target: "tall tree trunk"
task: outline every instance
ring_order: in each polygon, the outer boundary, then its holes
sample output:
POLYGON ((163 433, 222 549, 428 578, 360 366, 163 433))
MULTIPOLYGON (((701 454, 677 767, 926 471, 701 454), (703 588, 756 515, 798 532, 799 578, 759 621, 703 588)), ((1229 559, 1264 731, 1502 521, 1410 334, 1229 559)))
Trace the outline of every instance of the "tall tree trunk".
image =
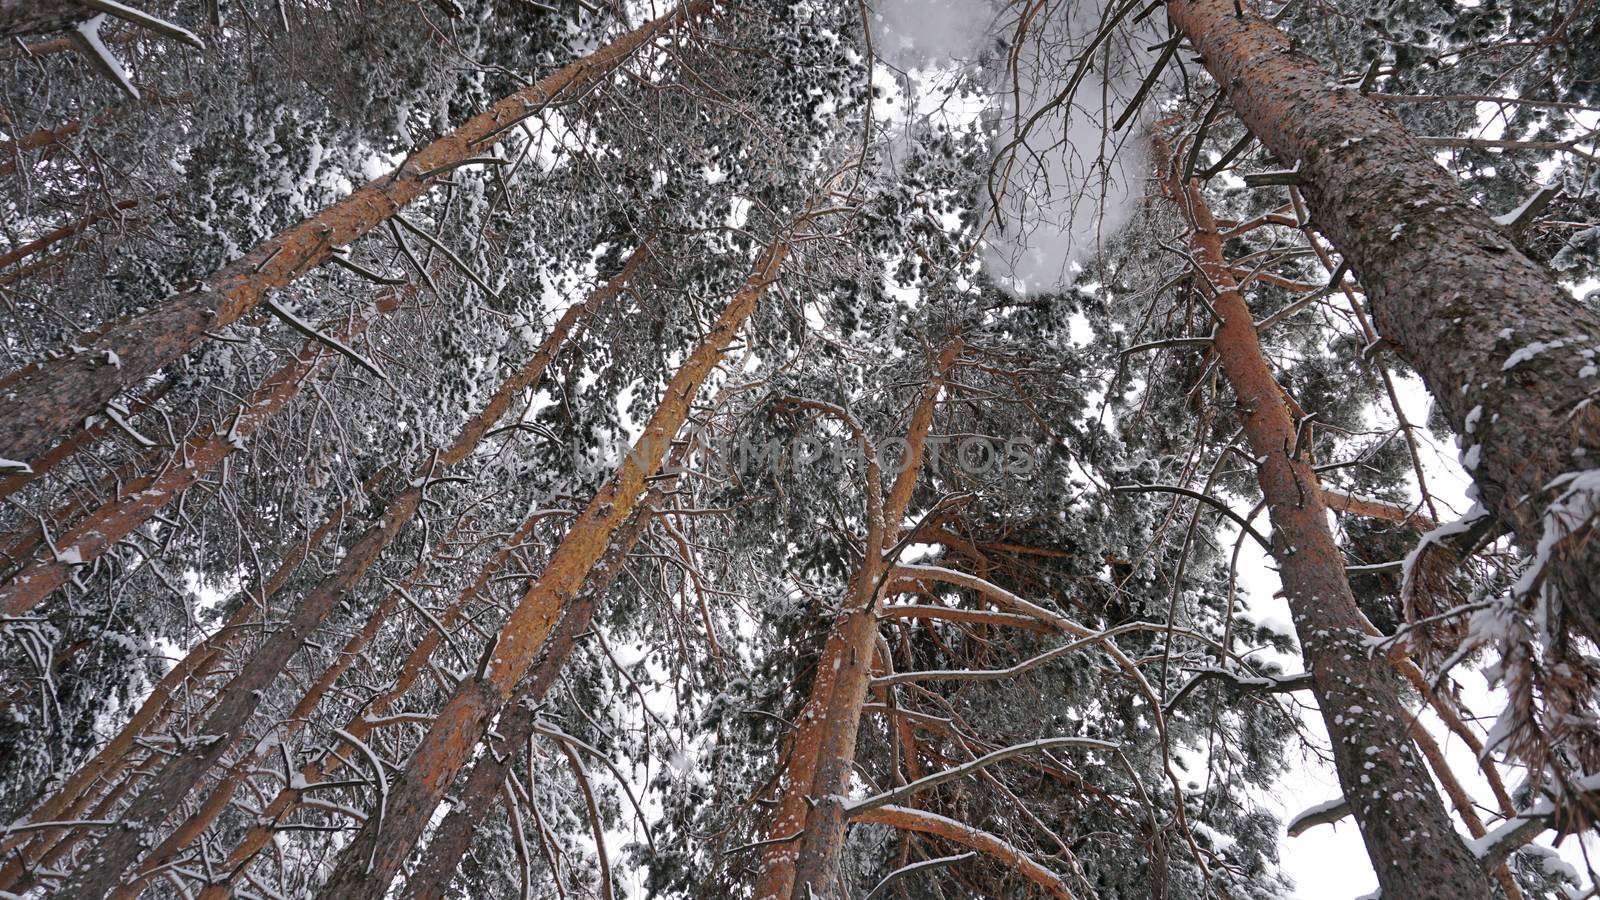
MULTIPOLYGON (((108 433, 120 428, 108 417, 102 416, 37 456, 30 462, 28 470, 0 478, 0 501, 9 497, 108 433)), ((125 421, 136 417, 160 401, 178 380, 170 375, 129 402, 126 407, 125 421)))
MULTIPOLYGON (((448 814, 434 829, 423 857, 404 885, 401 898, 444 898, 456 872, 486 814, 494 808, 497 795, 504 792, 520 750, 536 731, 537 717, 533 714, 562 670, 579 636, 590 629, 595 609, 622 570, 627 558, 652 522, 672 516, 672 510, 657 511, 676 490, 682 478, 674 477, 657 480, 642 500, 632 520, 617 533, 605 555, 599 560, 580 593, 567 605, 531 670, 524 677, 512 702, 496 723, 494 735, 502 749, 481 754, 473 765, 448 814)), ((673 448, 663 472, 677 472, 697 446, 686 440, 673 448)), ((731 396, 725 386, 700 414, 699 421, 707 421, 731 396)), ((507 816, 518 815, 508 802, 507 816)))
MULTIPOLYGON (((539 717, 536 711, 560 672, 578 637, 590 628, 595 607, 616 578, 652 518, 649 501, 644 503, 613 540, 610 548, 600 559, 579 594, 566 606, 532 669, 521 679, 516 696, 496 721, 495 732, 500 749, 481 754, 471 767, 461 792, 435 830, 416 872, 406 879, 401 898, 445 898, 455 873, 485 815, 493 809, 523 745, 534 735, 539 717)), ((653 488, 651 493, 660 498, 662 492, 653 488)))
POLYGON ((333 898, 381 898, 416 844, 441 799, 525 674, 534 665, 543 643, 568 604, 580 593, 587 576, 636 507, 650 477, 657 473, 670 443, 689 414, 693 399, 774 278, 788 250, 786 239, 776 239, 763 253, 754 271, 672 379, 636 446, 575 522, 551 556, 539 580, 527 592, 504 622, 477 672, 463 680, 444 705, 388 795, 384 814, 370 817, 347 848, 318 896, 333 898))
POLYGON ((106 402, 196 346, 207 334, 232 323, 261 302, 271 290, 287 285, 428 192, 440 176, 494 146, 515 125, 559 99, 580 94, 606 79, 636 51, 673 25, 709 12, 715 0, 692 0, 510 96, 410 156, 397 170, 374 180, 319 213, 278 233, 239 259, 209 275, 201 288, 174 296, 148 311, 81 338, 72 354, 30 366, 0 392, 0 458, 25 463, 101 409, 106 402), (116 353, 120 365, 106 365, 107 350, 116 353))
POLYGON ((485 406, 463 426, 451 446, 435 454, 420 467, 416 478, 397 494, 377 521, 352 544, 333 572, 302 599, 282 625, 265 639, 222 690, 200 730, 205 739, 177 750, 113 827, 88 852, 85 860, 62 891, 63 896, 106 898, 139 856, 156 842, 154 838, 173 809, 177 809, 194 785, 235 745, 273 680, 344 597, 354 590, 364 574, 418 512, 427 484, 467 457, 511 407, 516 396, 535 384, 575 327, 589 318, 599 306, 619 293, 646 258, 648 244, 637 249, 620 272, 583 302, 565 313, 528 361, 500 385, 485 406))
POLYGON ((1315 222, 1352 265, 1370 299, 1377 330, 1420 375, 1463 444, 1464 462, 1475 480, 1479 502, 1511 530, 1542 571, 1555 631, 1566 615, 1590 639, 1600 638, 1600 542, 1594 535, 1600 496, 1580 474, 1595 468, 1600 444, 1600 414, 1590 402, 1600 388, 1600 321, 1539 265, 1528 259, 1390 113, 1354 90, 1336 88, 1328 72, 1295 50, 1283 32, 1229 0, 1168 0, 1168 15, 1190 40, 1250 131, 1296 170, 1315 222))
POLYGON ((271 747, 291 744, 310 721, 317 708, 347 670, 359 661, 370 644, 390 621, 410 590, 416 589, 440 557, 446 554, 459 533, 459 526, 434 548, 431 560, 419 561, 405 580, 393 587, 373 609, 360 629, 349 637, 320 675, 308 686, 293 708, 273 731, 276 740, 262 743, 240 754, 210 789, 203 802, 140 862, 133 877, 112 896, 132 900, 139 896, 146 878, 168 866, 203 833, 228 807, 236 793, 265 762, 271 747))
POLYGON ((1198 267, 1197 281, 1210 287, 1212 305, 1219 317, 1212 344, 1244 415, 1244 433, 1257 461, 1258 478, 1272 521, 1272 550, 1332 747, 1341 785, 1351 805, 1384 896, 1442 900, 1491 896, 1489 878, 1457 835, 1406 728, 1412 715, 1401 702, 1393 676, 1369 653, 1364 618, 1355 603, 1314 469, 1298 448, 1296 427, 1263 353, 1251 313, 1223 256, 1221 233, 1195 182, 1185 185, 1172 156, 1158 138, 1164 191, 1192 227, 1191 251, 1198 267))
MULTIPOLYGON (((438 617, 440 627, 429 629, 398 667, 393 683, 344 724, 343 731, 363 742, 377 727, 374 723, 381 720, 423 674, 432 656, 446 637, 445 629, 453 627, 462 616, 471 612, 472 606, 494 578, 500 574, 540 521, 548 517, 548 511, 538 511, 526 519, 518 529, 507 537, 498 551, 480 571, 473 583, 438 617)), ((269 843, 284 818, 293 811, 306 791, 322 783, 350 760, 336 744, 319 758, 301 768, 298 778, 285 785, 274 799, 262 809, 220 869, 230 876, 241 871, 260 850, 269 843)), ((202 891, 201 900, 226 900, 232 893, 226 877, 202 891)))
MULTIPOLYGON (((938 394, 963 345, 956 340, 940 354, 908 426, 903 466, 883 503, 869 502, 867 546, 861 566, 854 573, 817 665, 811 692, 797 722, 780 785, 783 792, 769 828, 769 840, 755 894, 759 900, 838 896, 838 863, 845 832, 844 799, 853 771, 861 711, 868 691, 878 629, 879 599, 884 592, 893 560, 887 556, 896 544, 920 470, 938 394)), ((869 498, 876 491, 880 470, 873 447, 866 447, 869 498)))

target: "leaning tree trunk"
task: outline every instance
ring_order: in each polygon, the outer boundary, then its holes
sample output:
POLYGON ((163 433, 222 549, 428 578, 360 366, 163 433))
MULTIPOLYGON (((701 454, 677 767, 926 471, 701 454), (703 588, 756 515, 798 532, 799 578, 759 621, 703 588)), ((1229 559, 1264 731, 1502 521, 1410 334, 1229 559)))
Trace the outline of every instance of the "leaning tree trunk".
POLYGON ((1354 267, 1371 302, 1377 330, 1421 376, 1463 444, 1464 463, 1474 477, 1480 503, 1512 531, 1542 575, 1553 631, 1569 620, 1590 639, 1600 638, 1600 541, 1595 534, 1600 491, 1584 473, 1595 468, 1600 444, 1600 415, 1590 402, 1600 388, 1600 321, 1546 271, 1524 255, 1392 115, 1353 89, 1342 89, 1273 25, 1229 0, 1168 0, 1168 15, 1190 40, 1250 131, 1296 170, 1316 224, 1354 267))
POLYGON ((429 557, 419 561, 405 580, 395 585, 371 611, 360 629, 350 636, 320 675, 306 687, 296 704, 272 731, 275 740, 264 741, 241 753, 209 788, 204 800, 159 844, 145 855, 132 876, 113 896, 133 900, 139 896, 147 879, 172 867, 178 856, 190 847, 229 807, 239 789, 268 762, 265 758, 275 746, 290 745, 310 722, 316 710, 346 672, 360 660, 367 659, 365 653, 404 601, 409 590, 416 589, 430 570, 449 553, 459 534, 459 525, 436 545, 429 557))
MULTIPOLYGON (((206 678, 222 660, 223 651, 249 629, 267 599, 276 594, 306 558, 348 516, 354 501, 346 500, 333 509, 305 540, 298 543, 288 552, 258 590, 248 590, 243 604, 209 637, 197 644, 163 677, 127 723, 96 754, 28 815, 28 822, 65 821, 99 817, 84 814, 94 803, 107 807, 135 784, 127 770, 137 754, 140 739, 163 726, 190 685, 206 678)), ((0 868, 0 891, 25 892, 17 880, 27 873, 54 866, 83 833, 64 829, 31 830, 0 844, 5 863, 0 868)), ((363 484, 363 494, 382 481, 387 472, 380 472, 363 484)))
POLYGON ((1296 427, 1262 351, 1253 318, 1224 257, 1221 233, 1195 182, 1183 185, 1173 155, 1161 152, 1164 191, 1192 228, 1191 248, 1199 282, 1208 286, 1219 321, 1212 342, 1244 417, 1244 433, 1257 460, 1257 475, 1272 522, 1272 551, 1333 750, 1336 769, 1385 897, 1447 900, 1491 896, 1490 882, 1478 861, 1458 837, 1406 728, 1412 716, 1400 699, 1394 677, 1370 654, 1364 618, 1355 602, 1313 465, 1299 450, 1296 427))
POLYGON ((71 354, 31 366, 0 389, 0 459, 23 465, 101 410, 106 402, 196 346, 209 334, 235 321, 262 302, 270 291, 285 286, 328 260, 334 251, 360 238, 432 188, 441 176, 495 146, 513 126, 563 98, 579 95, 607 78, 636 51, 673 25, 710 11, 714 0, 692 0, 510 96, 414 153, 395 171, 375 179, 319 213, 281 231, 238 260, 208 275, 200 288, 171 297, 153 309, 78 338, 71 354))
MULTIPOLYGON (((450 811, 435 829, 420 864, 404 885, 401 898, 441 898, 447 896, 454 874, 486 814, 492 810, 520 754, 519 750, 536 733, 539 723, 539 708, 579 637, 590 628, 596 605, 616 578, 653 516, 651 497, 647 496, 630 522, 619 531, 580 592, 563 611, 534 667, 523 677, 516 696, 497 720, 494 731, 500 748, 480 755, 470 770, 459 795, 451 805, 450 811)), ((655 498, 664 498, 665 491, 651 489, 655 498)), ((517 815, 509 807, 506 814, 517 815)))
MULTIPOLYGON (((579 639, 590 627, 597 604, 617 578, 631 553, 650 524, 673 514, 659 508, 676 490, 681 478, 672 477, 658 480, 640 502, 632 520, 617 533, 580 592, 562 612, 532 669, 523 676, 515 697, 496 724, 493 734, 501 749, 478 755, 447 815, 434 828, 426 850, 415 870, 408 875, 399 898, 429 900, 447 896, 448 888, 479 827, 505 789, 521 747, 538 731, 537 711, 579 639)), ((677 472, 697 446, 693 440, 675 444, 664 471, 677 472)), ((732 396, 726 387, 699 413, 699 421, 708 421, 732 396)), ((517 814, 508 802, 506 812, 509 817, 517 814)))
POLYGON ((617 296, 642 264, 648 250, 645 244, 633 253, 622 270, 584 302, 567 311, 524 365, 500 384, 483 409, 463 425, 452 444, 424 461, 415 479, 395 496, 383 513, 351 546, 332 573, 306 594, 276 631, 271 633, 221 691, 200 732, 208 737, 181 748, 163 765, 118 821, 87 854, 61 895, 100 899, 108 895, 131 865, 156 842, 152 838, 197 782, 235 745, 275 677, 419 511, 427 485, 469 456, 522 392, 535 385, 575 327, 586 321, 608 299, 617 296))
POLYGON ((548 561, 543 573, 504 621, 477 672, 465 678, 447 700, 385 800, 385 815, 370 817, 341 856, 319 897, 381 899, 404 861, 411 854, 443 796, 538 657, 545 640, 570 602, 581 593, 587 577, 639 503, 650 479, 658 472, 669 445, 689 415, 693 399, 775 277, 789 247, 785 239, 777 239, 762 253, 753 273, 670 381, 661 401, 633 450, 573 524, 548 561))
MULTIPOLYGON (((342 730, 356 740, 365 741, 394 706, 401 701, 426 670, 433 654, 445 640, 446 635, 473 606, 493 579, 500 575, 540 522, 550 514, 546 511, 536 511, 508 536, 471 584, 438 616, 438 625, 428 630, 398 666, 392 683, 347 721, 342 730)), ((285 818, 295 811, 305 793, 320 786, 351 760, 352 756, 344 751, 342 738, 312 762, 304 766, 255 817, 253 822, 230 853, 221 869, 229 873, 240 873, 273 838, 285 818)), ((225 900, 233 894, 226 878, 207 885, 199 900, 225 900)))

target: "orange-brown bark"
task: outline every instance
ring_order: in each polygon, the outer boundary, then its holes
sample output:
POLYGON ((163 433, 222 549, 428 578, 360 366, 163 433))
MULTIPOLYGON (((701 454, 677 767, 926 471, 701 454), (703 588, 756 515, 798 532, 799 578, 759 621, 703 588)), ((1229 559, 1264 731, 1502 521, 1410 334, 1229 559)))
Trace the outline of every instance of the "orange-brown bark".
MULTIPOLYGON (((262 809, 252 826, 229 855, 222 869, 228 873, 240 872, 259 851, 269 843, 277 829, 295 809, 306 790, 326 780, 348 761, 342 753, 330 752, 301 768, 298 783, 308 786, 303 788, 287 785, 262 809)), ((365 740, 375 729, 374 721, 386 716, 422 675, 433 654, 445 639, 445 633, 431 628, 398 666, 393 682, 358 714, 345 723, 343 730, 359 740, 365 740)), ((438 617, 441 625, 448 629, 456 624, 471 608, 494 577, 502 572, 539 522, 548 517, 548 512, 538 512, 530 516, 509 536, 471 584, 438 617)), ((200 900, 224 900, 232 894, 227 883, 207 885, 200 900)))
MULTIPOLYGON (((0 501, 11 496, 76 453, 92 444, 107 433, 118 427, 107 417, 98 417, 94 422, 79 430, 35 458, 29 465, 30 470, 0 478, 0 501)), ((127 404, 127 417, 137 416, 159 401, 173 386, 176 380, 168 377, 127 404)))
POLYGON ((951 819, 911 808, 890 805, 866 810, 853 817, 852 821, 867 824, 877 824, 930 835, 979 851, 1017 872, 1042 889, 1047 895, 1060 900, 1072 900, 1073 896, 1064 879, 1038 863, 1018 848, 990 833, 951 819))
POLYGON ((750 277, 670 381, 661 400, 634 449, 580 515, 551 556, 542 575, 518 603, 500 629, 478 672, 464 680, 450 696, 389 794, 386 817, 369 819, 345 852, 319 896, 382 898, 449 786, 482 739, 492 719, 514 695, 518 683, 535 662, 543 644, 569 603, 581 592, 588 575, 622 525, 628 521, 690 411, 693 399, 771 283, 789 249, 786 239, 778 239, 765 250, 750 277))
POLYGON ((1600 420, 1589 401, 1600 389, 1600 370, 1587 363, 1600 339, 1600 318, 1569 292, 1548 269, 1529 258, 1387 109, 1363 93, 1339 86, 1332 74, 1295 48, 1289 37, 1249 7, 1225 0, 1168 0, 1165 7, 1173 23, 1189 40, 1247 128, 1290 167, 1316 224, 1358 273, 1379 335, 1421 375, 1442 414, 1459 436, 1483 507, 1512 531, 1523 549, 1539 555, 1555 632, 1568 623, 1592 640, 1600 639, 1600 544, 1594 496, 1564 479, 1568 474, 1589 471, 1600 448, 1600 420))
POLYGON ((1330 511, 1346 513, 1393 522, 1421 530, 1430 530, 1438 525, 1431 518, 1403 505, 1356 495, 1324 486, 1321 491, 1324 504, 1330 511))
POLYGON ((1165 142, 1156 139, 1163 191, 1191 227, 1190 247, 1201 283, 1207 286, 1218 318, 1211 344, 1242 410, 1245 437, 1257 459, 1257 475, 1273 524, 1272 546, 1308 670, 1333 745, 1336 767, 1385 895, 1424 898, 1488 897, 1489 879, 1456 834, 1406 728, 1411 715, 1401 702, 1393 679, 1366 651, 1365 619, 1355 604, 1315 470, 1299 448, 1296 427, 1261 347, 1253 318, 1224 257, 1221 233, 1195 182, 1184 184, 1165 142))
MULTIPOLYGON (((122 212, 137 207, 141 201, 137 198, 128 198, 96 211, 75 221, 59 227, 0 256, 0 271, 31 256, 43 252, 58 243, 80 234, 102 221, 119 216, 122 212)), ((18 280, 18 273, 0 273, 0 288, 18 280)))
POLYGON ((396 171, 375 179, 319 213, 278 233, 238 260, 209 275, 201 288, 168 298, 153 309, 81 338, 74 353, 32 366, 0 392, 0 457, 27 463, 102 407, 106 402, 195 347, 209 332, 230 324, 260 304, 268 294, 326 262, 334 251, 360 238, 431 189, 442 174, 494 146, 511 127, 548 107, 553 101, 575 96, 607 79, 638 50, 675 25, 712 10, 714 0, 695 0, 647 23, 501 101, 411 155, 396 171), (119 367, 104 364, 108 350, 121 358, 119 367))
MULTIPOLYGON (((308 685, 301 697, 276 728, 277 743, 290 744, 309 722, 322 700, 379 634, 404 600, 405 592, 416 588, 434 563, 424 559, 418 563, 404 581, 389 591, 373 609, 360 629, 350 636, 320 675, 308 685)), ((141 892, 145 879, 169 864, 198 838, 226 809, 245 780, 262 764, 266 744, 244 752, 210 788, 205 800, 142 861, 127 884, 123 885, 111 896, 132 900, 141 892)), ((433 550, 435 559, 450 546, 459 532, 459 525, 433 550)))
POLYGON ((493 719, 512 697, 518 682, 538 657, 539 649, 618 531, 633 513, 649 479, 659 470, 670 443, 688 417, 692 401, 776 276, 790 245, 781 238, 765 250, 749 278, 673 377, 637 444, 575 522, 552 554, 541 576, 506 619, 480 669, 453 691, 392 789, 383 822, 371 818, 339 859, 338 867, 322 889, 322 897, 382 897, 450 785, 493 719))
POLYGON ((15 141, 0 142, 0 171, 0 177, 8 176, 17 171, 18 164, 17 160, 21 152, 56 145, 80 131, 82 127, 80 120, 73 120, 51 129, 42 129, 28 134, 15 141))
MULTIPOLYGON (((610 547, 593 569, 581 592, 567 606, 539 654, 537 663, 520 681, 515 698, 497 719, 493 739, 499 744, 478 756, 444 819, 434 828, 422 860, 406 878, 401 898, 444 898, 483 818, 494 806, 495 796, 506 788, 521 749, 536 732, 541 704, 563 668, 579 637, 590 629, 596 607, 621 572, 631 552, 652 522, 666 527, 673 511, 659 509, 677 490, 682 478, 670 477, 655 481, 630 521, 615 536, 610 547)), ((675 445, 662 472, 678 472, 697 445, 691 440, 675 445)), ((699 414, 701 422, 716 412, 732 394, 725 387, 699 414)), ((681 547, 684 565, 692 567, 692 556, 686 542, 681 547)), ((507 814, 514 817, 518 814, 508 803, 507 814)), ((708 644, 714 645, 707 619, 708 644)))
MULTIPOLYGON (((522 747, 534 733, 540 705, 581 635, 589 629, 597 603, 610 587, 651 520, 651 502, 646 501, 617 534, 610 549, 599 559, 581 593, 570 602, 547 640, 535 666, 521 679, 515 699, 498 718, 495 729, 499 750, 481 754, 473 764, 459 795, 453 800, 449 814, 437 825, 419 866, 406 880, 401 898, 443 899, 484 815, 493 808, 495 797, 503 788, 522 747)), ((658 501, 664 492, 652 488, 650 497, 658 501)))
MULTIPOLYGON (((178 449, 158 472, 133 480, 113 500, 76 522, 71 529, 55 537, 54 547, 45 548, 0 588, 0 611, 9 616, 22 616, 67 582, 77 568, 93 562, 226 459, 293 399, 311 376, 337 355, 321 342, 308 340, 298 355, 261 384, 220 420, 224 424, 204 426, 178 449)), ((362 333, 371 321, 366 316, 355 316, 334 338, 345 343, 362 333)), ((375 305, 376 314, 386 314, 398 308, 405 292, 386 292, 375 305)))
POLYGON ((887 556, 897 541, 919 475, 939 393, 963 346, 955 340, 940 354, 908 425, 903 466, 885 499, 875 499, 881 474, 874 447, 865 446, 869 525, 863 563, 854 574, 818 662, 811 692, 799 717, 781 779, 778 806, 768 827, 769 840, 755 894, 759 900, 836 896, 838 856, 843 843, 845 823, 842 802, 852 773, 862 707, 867 696, 876 641, 879 605, 892 561, 887 556))
MULTIPOLYGON (((99 818, 82 814, 101 797, 97 789, 111 783, 119 793, 131 787, 132 781, 126 774, 139 736, 158 730, 172 711, 173 705, 190 686, 208 676, 220 661, 224 650, 245 633, 262 608, 260 604, 283 586, 306 557, 347 515, 352 504, 348 499, 336 507, 304 542, 296 544, 257 590, 246 591, 244 602, 217 631, 191 649, 161 680, 126 725, 61 787, 27 816, 29 821, 61 821, 79 818, 99 818)), ((4 862, 0 867, 0 890, 14 890, 24 868, 53 865, 82 833, 54 829, 17 836, 0 844, 4 862)), ((369 492, 381 479, 381 472, 362 486, 369 492)))

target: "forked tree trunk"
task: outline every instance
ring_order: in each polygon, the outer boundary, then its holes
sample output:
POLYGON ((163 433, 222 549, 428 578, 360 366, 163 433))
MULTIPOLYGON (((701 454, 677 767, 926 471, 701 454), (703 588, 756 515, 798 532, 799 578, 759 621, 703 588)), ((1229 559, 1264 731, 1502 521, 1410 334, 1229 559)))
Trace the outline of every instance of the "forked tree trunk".
MULTIPOLYGON (((838 897, 838 866, 845 828, 844 800, 853 772, 862 707, 867 696, 878 629, 879 600, 887 585, 891 551, 897 541, 920 470, 938 396, 963 344, 951 343, 937 360, 908 426, 902 468, 880 509, 868 509, 869 527, 863 562, 853 576, 819 660, 811 693, 797 721, 780 785, 782 793, 768 832, 769 843, 756 889, 757 900, 787 900, 791 897, 838 897)), ((876 480, 880 473, 869 447, 867 479, 876 480)))
POLYGON ((774 278, 789 248, 785 239, 777 239, 763 253, 754 271, 669 383, 661 401, 631 453, 576 520, 549 559, 542 574, 502 624, 478 671, 465 678, 445 703, 397 781, 391 786, 383 815, 370 817, 344 852, 318 896, 330 898, 380 898, 415 847, 439 802, 535 661, 545 640, 569 603, 580 594, 589 573, 611 543, 613 535, 629 520, 652 476, 658 472, 669 444, 687 419, 694 398, 774 278))
POLYGON ((1157 139, 1164 191, 1192 228, 1191 251, 1198 267, 1197 281, 1211 286, 1211 303, 1219 318, 1212 344, 1242 410, 1245 436, 1256 458, 1257 475, 1272 522, 1272 548, 1306 664, 1331 742, 1340 783, 1351 805, 1385 897, 1445 900, 1491 896, 1489 878, 1457 834, 1406 728, 1412 714, 1401 701, 1386 664, 1370 656, 1364 618, 1355 603, 1316 474, 1298 446, 1296 427, 1263 353, 1253 319, 1223 255, 1221 233, 1195 182, 1185 185, 1171 155, 1157 139))
POLYGON ((155 837, 173 810, 178 808, 195 784, 235 745, 271 683, 342 599, 355 589, 366 572, 418 512, 428 481, 441 477, 475 450, 481 440, 510 409, 516 397, 535 384, 575 327, 589 318, 599 306, 619 293, 646 258, 647 245, 636 250, 619 273, 579 305, 567 311, 526 363, 500 385, 485 406, 462 427, 451 446, 435 454, 421 466, 415 479, 396 495, 379 519, 352 544, 331 575, 315 586, 252 654, 219 694, 200 731, 207 739, 178 749, 108 832, 88 850, 82 863, 62 891, 62 895, 99 899, 108 896, 136 860, 156 843, 155 837))
POLYGON ((1353 89, 1342 89, 1276 27, 1230 0, 1168 0, 1168 16, 1189 39, 1249 130, 1288 164, 1295 165, 1315 223, 1352 265, 1369 297, 1378 331, 1422 377, 1463 445, 1464 461, 1477 486, 1479 502, 1513 532, 1544 572, 1557 632, 1565 619, 1592 639, 1600 639, 1600 536, 1594 535, 1600 493, 1574 476, 1595 468, 1600 445, 1600 415, 1591 402, 1600 388, 1600 321, 1542 267, 1526 257, 1391 114, 1353 89))
POLYGON ((605 80, 636 51, 672 26, 710 11, 714 0, 693 0, 500 101, 412 155, 395 171, 375 179, 319 213, 278 233, 238 260, 208 275, 200 288, 170 297, 156 307, 79 339, 72 354, 31 366, 0 390, 0 457, 24 464, 101 410, 106 402, 196 346, 206 335, 235 321, 262 302, 269 291, 285 286, 328 260, 334 250, 352 243, 430 190, 440 176, 491 148, 515 125, 559 99, 580 94, 605 80), (116 353, 119 365, 106 365, 107 351, 116 353))

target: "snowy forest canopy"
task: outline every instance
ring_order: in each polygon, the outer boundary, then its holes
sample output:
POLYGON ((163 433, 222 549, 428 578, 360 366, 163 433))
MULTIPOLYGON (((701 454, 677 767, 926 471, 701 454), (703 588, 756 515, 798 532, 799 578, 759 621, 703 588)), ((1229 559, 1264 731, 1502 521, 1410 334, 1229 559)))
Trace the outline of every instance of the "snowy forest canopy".
POLYGON ((0 897, 817 897, 1282 898, 1302 892, 1285 863, 1298 840, 1353 825, 1365 850, 1343 896, 1517 899, 1597 896, 1586 840, 1600 825, 1600 12, 1592 0, 687 0, 0 0, 0 824, 0 897), (1305 770, 1327 770, 1336 796, 1308 792, 1305 770))

